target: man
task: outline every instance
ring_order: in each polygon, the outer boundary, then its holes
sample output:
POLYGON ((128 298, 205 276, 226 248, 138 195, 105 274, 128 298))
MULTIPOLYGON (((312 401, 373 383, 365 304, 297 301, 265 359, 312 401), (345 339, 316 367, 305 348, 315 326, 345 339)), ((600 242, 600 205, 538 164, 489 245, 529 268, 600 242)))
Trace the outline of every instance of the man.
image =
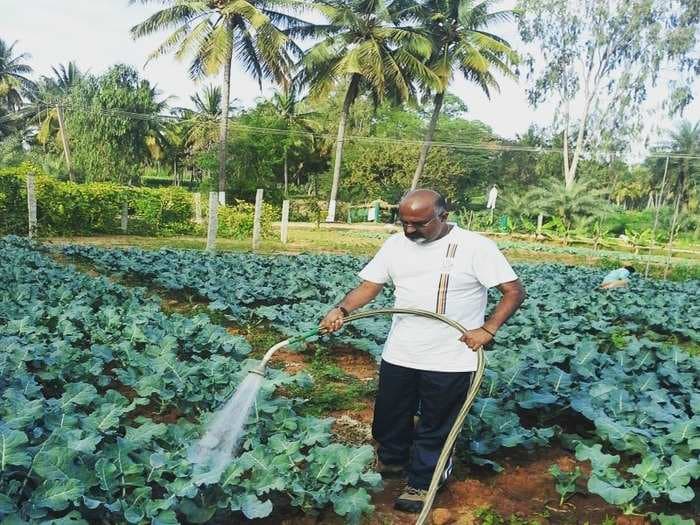
MULTIPOLYGON (((386 282, 392 280, 395 287, 395 306, 431 310, 457 321, 470 331, 458 339, 454 328, 435 320, 407 315, 395 315, 382 355, 373 426, 373 436, 378 443, 379 470, 383 475, 400 474, 406 469, 409 483, 394 505, 399 511, 420 512, 437 462, 447 436, 465 400, 477 363, 475 351, 491 343, 500 327, 517 309, 524 299, 524 291, 515 273, 492 241, 447 222, 448 214, 444 198, 432 190, 415 190, 405 196, 399 204, 399 218, 404 231, 390 237, 371 261, 358 275, 364 280, 321 320, 321 327, 329 332, 340 329, 348 313, 367 304, 377 296, 386 282), (489 319, 484 322, 488 288, 497 286, 503 295, 489 319), (421 415, 414 428, 414 417, 420 405, 421 415)), ((443 473, 443 485, 452 470, 451 459, 443 473)))

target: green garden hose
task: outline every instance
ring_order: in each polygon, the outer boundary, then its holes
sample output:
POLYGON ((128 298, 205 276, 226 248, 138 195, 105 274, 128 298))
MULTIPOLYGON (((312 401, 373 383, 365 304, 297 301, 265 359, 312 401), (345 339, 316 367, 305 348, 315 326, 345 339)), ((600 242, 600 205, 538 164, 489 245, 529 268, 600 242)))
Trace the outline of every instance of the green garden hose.
MULTIPOLYGON (((447 437, 435 468, 422 510, 417 519, 416 525, 422 525, 426 523, 439 486, 440 479, 462 427, 464 420, 478 393, 483 376, 485 365, 485 358, 483 349, 478 349, 477 354, 477 369, 474 374, 464 403, 458 414, 454 424, 447 437)), ((363 311, 352 314, 344 318, 344 323, 352 322, 363 318, 381 315, 406 314, 430 318, 444 322, 463 334, 468 332, 462 325, 437 313, 425 310, 405 308, 388 308, 363 311)), ((302 341, 319 333, 320 327, 309 331, 276 344, 267 351, 260 365, 251 372, 264 375, 265 366, 274 353, 281 348, 293 343, 302 341)))

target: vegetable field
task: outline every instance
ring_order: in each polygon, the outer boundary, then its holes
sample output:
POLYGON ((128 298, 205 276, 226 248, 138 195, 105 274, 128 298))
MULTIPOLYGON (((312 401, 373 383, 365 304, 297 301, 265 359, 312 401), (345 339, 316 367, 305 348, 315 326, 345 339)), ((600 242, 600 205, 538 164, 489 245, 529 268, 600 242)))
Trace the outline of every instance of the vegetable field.
MULTIPOLYGON (((0 240, 0 461, 0 515, 9 523, 92 523, 98 521, 140 523, 230 523, 247 518, 263 518, 283 508, 328 509, 352 523, 372 513, 372 493, 381 489, 382 479, 371 470, 373 451, 369 443, 352 447, 337 440, 331 419, 308 416, 303 398, 282 394, 307 391, 311 376, 272 371, 249 422, 242 453, 217 480, 197 473, 187 460, 187 446, 198 436, 210 413, 222 404, 254 362, 248 340, 228 333, 222 325, 252 326, 286 335, 306 330, 357 281, 356 273, 367 259, 332 255, 264 256, 249 254, 209 254, 184 250, 110 250, 84 246, 45 248, 14 237, 0 240), (206 302, 210 315, 165 314, 154 291, 195 297, 206 302), (58 261, 68 259, 94 268, 105 276, 89 275, 58 261), (139 282, 147 288, 115 283, 139 282)), ((475 469, 502 471, 504 452, 522 455, 562 447, 571 450, 586 472, 551 468, 551 482, 564 502, 578 489, 598 496, 622 514, 648 514, 648 519, 664 524, 692 523, 691 517, 700 514, 700 356, 700 282, 673 282, 639 279, 627 290, 598 291, 602 271, 553 265, 516 265, 529 295, 523 307, 498 333, 497 344, 490 352, 481 394, 468 417, 458 449, 463 464, 475 469)), ((373 318, 350 325, 337 335, 310 342, 316 348, 352 347, 378 358, 390 320, 373 318)), ((376 306, 391 305, 391 290, 384 290, 376 306)))

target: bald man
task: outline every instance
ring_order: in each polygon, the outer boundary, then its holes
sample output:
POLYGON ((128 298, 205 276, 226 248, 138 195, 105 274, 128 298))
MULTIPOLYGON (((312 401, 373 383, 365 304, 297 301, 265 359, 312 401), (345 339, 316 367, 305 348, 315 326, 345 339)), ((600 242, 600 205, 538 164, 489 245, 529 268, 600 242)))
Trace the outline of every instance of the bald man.
MULTIPOLYGON (((435 191, 422 189, 409 192, 399 204, 399 218, 404 230, 390 237, 375 256, 359 274, 362 282, 325 316, 319 325, 328 332, 341 329, 345 315, 372 302, 389 280, 394 283, 395 307, 431 310, 457 321, 469 331, 459 339, 454 328, 435 320, 407 315, 395 315, 383 350, 372 430, 378 445, 378 470, 385 476, 407 474, 408 484, 395 503, 396 509, 408 512, 420 512, 442 448, 467 394, 477 363, 475 351, 491 344, 498 330, 522 303, 525 294, 518 278, 505 258, 491 240, 447 222, 448 214, 445 199, 435 191), (497 287, 503 295, 489 318, 485 320, 487 289, 497 287), (420 405, 420 418, 415 426, 413 419, 420 405)), ((451 459, 442 475, 443 486, 452 471, 451 459)))

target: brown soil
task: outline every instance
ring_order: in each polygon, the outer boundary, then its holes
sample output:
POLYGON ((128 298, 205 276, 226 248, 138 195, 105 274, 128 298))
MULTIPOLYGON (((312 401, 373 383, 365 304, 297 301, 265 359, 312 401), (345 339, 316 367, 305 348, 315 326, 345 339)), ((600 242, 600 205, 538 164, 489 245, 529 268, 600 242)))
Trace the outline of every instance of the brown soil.
MULTIPOLYGON (((302 353, 281 349, 274 354, 270 360, 270 365, 276 367, 280 367, 287 373, 293 375, 303 370, 306 366, 307 356, 302 353)), ((236 335, 241 335, 233 332, 229 329, 229 333, 236 335)))
POLYGON ((329 353, 329 357, 341 368, 348 374, 362 380, 369 380, 378 378, 378 365, 374 358, 366 352, 359 351, 350 347, 334 347, 329 353))
MULTIPOLYGON (((544 525, 600 524, 608 517, 616 517, 620 512, 595 495, 576 495, 560 507, 559 496, 554 487, 553 481, 547 470, 552 463, 558 463, 562 469, 571 469, 578 463, 567 451, 548 447, 529 456, 525 453, 517 459, 499 459, 505 470, 498 474, 482 469, 475 469, 464 479, 455 480, 439 493, 434 503, 431 522, 436 524, 477 525, 483 522, 475 516, 478 509, 489 507, 506 519, 513 516, 544 525)), ((394 501, 402 492, 405 482, 401 480, 386 479, 382 490, 373 494, 374 513, 363 520, 363 525, 413 525, 417 516, 393 510, 394 501)), ((303 515, 294 509, 287 509, 287 513, 281 512, 261 521, 259 525, 340 525, 345 523, 344 519, 335 515, 329 508, 314 516, 307 514, 303 515)), ((619 521, 621 525, 644 525, 643 521, 619 521)))

